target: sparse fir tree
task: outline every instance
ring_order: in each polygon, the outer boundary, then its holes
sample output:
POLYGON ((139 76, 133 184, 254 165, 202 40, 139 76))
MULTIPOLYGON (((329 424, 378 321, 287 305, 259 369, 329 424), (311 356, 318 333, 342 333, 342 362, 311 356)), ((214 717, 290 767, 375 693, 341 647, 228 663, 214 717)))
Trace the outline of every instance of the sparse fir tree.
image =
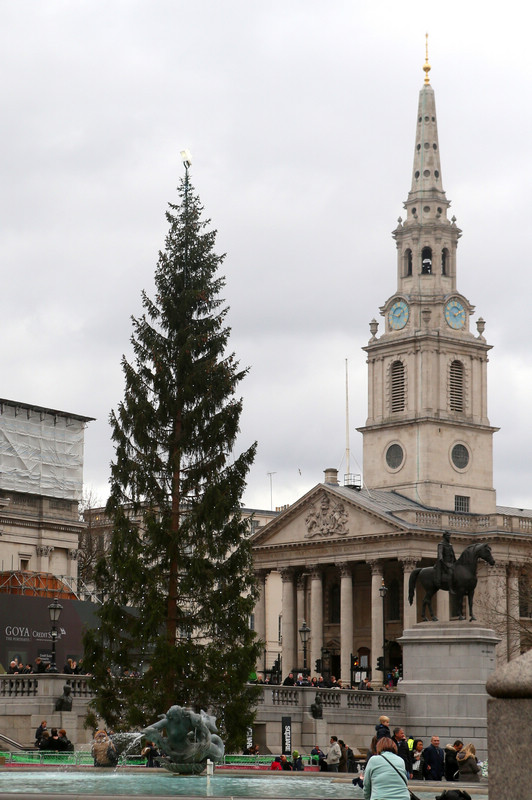
POLYGON ((116 454, 111 467, 111 491, 106 510, 114 525, 110 549, 97 566, 95 580, 104 600, 99 612, 100 628, 85 634, 85 666, 92 675, 96 697, 92 708, 114 730, 131 730, 149 723, 175 703, 214 712, 229 750, 241 745, 253 716, 253 693, 246 684, 261 648, 248 624, 256 596, 248 521, 240 516, 241 500, 256 444, 234 458, 232 454, 243 403, 234 393, 246 373, 227 349, 230 331, 226 322, 227 309, 219 295, 225 280, 217 274, 224 258, 214 252, 216 232, 203 217, 203 209, 191 183, 187 166, 178 190, 180 202, 165 213, 170 227, 156 268, 154 300, 142 293, 143 316, 132 319, 134 360, 122 359, 125 382, 124 398, 110 418, 116 454))

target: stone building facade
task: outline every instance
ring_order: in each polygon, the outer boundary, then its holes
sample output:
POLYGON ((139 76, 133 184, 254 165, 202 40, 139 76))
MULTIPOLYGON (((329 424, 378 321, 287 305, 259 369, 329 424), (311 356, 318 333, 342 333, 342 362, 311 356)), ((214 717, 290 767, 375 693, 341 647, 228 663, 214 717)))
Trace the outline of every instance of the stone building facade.
MULTIPOLYGON (((392 233, 397 248, 396 289, 379 310, 385 321, 380 336, 375 318, 369 323, 371 338, 364 348, 368 365, 368 415, 363 428, 364 489, 353 485, 349 478, 341 486, 335 469, 325 470, 325 479, 254 535, 254 558, 261 591, 255 614, 255 628, 265 643, 265 654, 258 667, 267 670, 281 653, 283 673, 303 667, 305 652, 298 632, 304 620, 310 628, 306 665, 314 675, 317 662, 325 653, 334 676, 350 682, 352 656, 376 678, 377 658, 382 655, 385 638, 387 666, 401 665, 401 632, 420 620, 420 596, 411 607, 408 598, 409 577, 416 567, 434 564, 443 532, 450 531, 457 557, 472 542, 489 542, 496 565, 481 564, 476 597, 477 618, 500 634, 497 657, 504 662, 531 646, 527 630, 530 619, 530 565, 532 549, 532 511, 498 507, 493 482, 493 428, 487 413, 487 368, 490 346, 484 337, 485 321, 478 317, 474 333, 471 329, 474 306, 458 289, 457 245, 461 234, 443 189, 434 92, 429 81, 430 66, 425 62, 425 82, 419 94, 411 188, 404 204, 406 214, 392 233), (384 601, 379 590, 385 585, 384 601)), ((436 602, 439 620, 449 620, 449 594, 439 591, 436 602)))
POLYGON ((0 399, 0 572, 50 573, 75 584, 77 574, 78 542, 84 523, 80 521, 78 505, 82 495, 84 430, 91 418, 19 402, 0 399))

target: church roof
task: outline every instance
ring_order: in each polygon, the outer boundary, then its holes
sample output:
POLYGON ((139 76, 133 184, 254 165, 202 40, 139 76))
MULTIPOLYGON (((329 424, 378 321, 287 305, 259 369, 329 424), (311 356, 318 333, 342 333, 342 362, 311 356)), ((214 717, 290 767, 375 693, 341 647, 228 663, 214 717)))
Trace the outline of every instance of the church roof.
POLYGON ((365 488, 358 490, 351 489, 347 487, 336 486, 332 486, 328 484, 321 484, 325 488, 333 488, 335 492, 344 496, 345 498, 356 502, 369 510, 392 514, 397 511, 410 510, 427 510, 426 506, 416 502, 400 494, 393 490, 379 489, 371 489, 365 488))
POLYGON ((501 506, 497 505, 496 508, 498 514, 509 516, 521 517, 532 518, 532 509, 518 508, 505 506, 501 506))

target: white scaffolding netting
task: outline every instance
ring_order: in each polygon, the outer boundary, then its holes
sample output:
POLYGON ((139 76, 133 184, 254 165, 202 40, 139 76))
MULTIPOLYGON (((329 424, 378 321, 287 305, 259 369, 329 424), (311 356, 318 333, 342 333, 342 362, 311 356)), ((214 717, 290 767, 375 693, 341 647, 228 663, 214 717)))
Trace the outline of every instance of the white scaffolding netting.
POLYGON ((4 404, 0 418, 0 489, 80 501, 82 494, 84 431, 85 423, 81 420, 56 413, 12 407, 4 404))

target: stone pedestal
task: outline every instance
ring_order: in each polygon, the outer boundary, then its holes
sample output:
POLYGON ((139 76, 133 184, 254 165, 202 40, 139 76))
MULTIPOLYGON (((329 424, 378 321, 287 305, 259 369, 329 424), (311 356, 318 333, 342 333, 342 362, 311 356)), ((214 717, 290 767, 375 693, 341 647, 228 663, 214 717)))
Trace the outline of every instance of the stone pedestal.
POLYGON ((528 762, 532 748, 532 729, 530 722, 532 711, 532 651, 529 651, 518 658, 500 667, 488 681, 487 689, 492 696, 488 703, 488 730, 490 798, 512 798, 512 800, 529 800, 531 790, 528 775, 528 762))
POLYGON ((421 622, 406 630, 399 641, 403 649, 403 680, 398 686, 407 696, 407 735, 419 736, 428 745, 431 735, 439 735, 441 747, 458 739, 474 743, 480 760, 485 760, 487 753, 487 695, 485 684, 496 665, 495 648, 500 639, 492 630, 469 622, 421 622))

